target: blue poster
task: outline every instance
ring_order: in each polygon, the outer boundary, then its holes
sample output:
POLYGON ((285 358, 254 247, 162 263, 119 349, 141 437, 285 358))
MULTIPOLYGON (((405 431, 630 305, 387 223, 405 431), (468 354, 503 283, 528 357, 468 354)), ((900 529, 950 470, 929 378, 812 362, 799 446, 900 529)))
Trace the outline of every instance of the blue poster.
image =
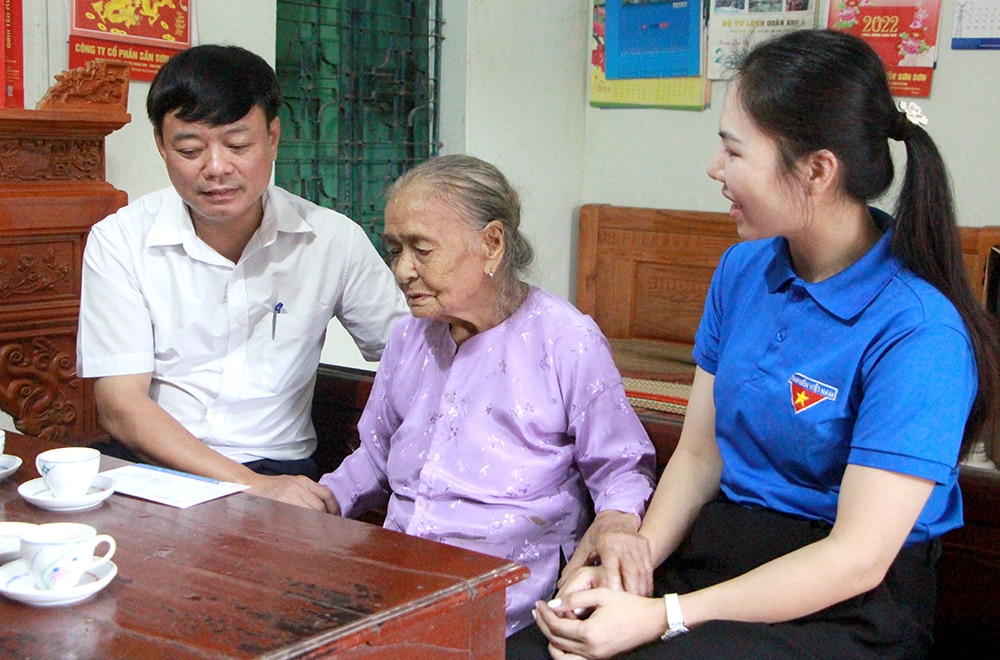
POLYGON ((703 30, 704 20, 701 0, 606 0, 606 79, 622 79, 697 76, 701 74, 703 30))

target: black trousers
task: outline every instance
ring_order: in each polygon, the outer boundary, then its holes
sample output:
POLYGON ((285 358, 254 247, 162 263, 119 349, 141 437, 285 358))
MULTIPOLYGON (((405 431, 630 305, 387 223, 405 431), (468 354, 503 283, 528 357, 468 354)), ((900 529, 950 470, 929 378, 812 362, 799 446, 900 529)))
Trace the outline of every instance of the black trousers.
MULTIPOLYGON (((318 466, 312 457, 304 459, 290 460, 283 460, 261 459, 243 464, 256 473, 264 475, 304 475, 315 481, 319 479, 318 466)), ((141 463, 146 462, 118 441, 95 443, 91 445, 103 454, 129 461, 135 463, 141 463)))
MULTIPOLYGON (((926 658, 930 652, 936 596, 935 567, 941 544, 936 540, 903 549, 878 588, 800 619, 774 625, 712 620, 673 640, 646 645, 621 656, 634 659, 672 658, 833 659, 856 658, 926 658)), ((746 508, 721 499, 704 506, 687 541, 656 571, 656 595, 674 592, 685 593, 725 581, 828 535, 831 526, 759 508, 746 508)), ((548 658, 547 641, 534 625, 507 640, 507 658, 548 658)))

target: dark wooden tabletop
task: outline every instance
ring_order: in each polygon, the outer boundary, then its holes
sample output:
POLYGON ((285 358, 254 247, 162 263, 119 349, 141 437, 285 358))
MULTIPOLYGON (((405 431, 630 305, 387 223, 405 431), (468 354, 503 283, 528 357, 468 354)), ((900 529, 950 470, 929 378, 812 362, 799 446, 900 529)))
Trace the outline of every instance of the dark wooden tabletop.
MULTIPOLYGON (((36 454, 56 444, 8 432, 6 453, 22 457, 24 465, 0 485, 1 520, 40 523, 70 520, 89 524, 117 539, 117 576, 102 592, 79 604, 52 608, 34 607, 0 597, 0 657, 136 658, 323 657, 502 658, 504 651, 504 589, 527 576, 527 570, 513 563, 243 493, 181 509, 116 494, 94 509, 73 513, 54 513, 35 507, 17 495, 17 485, 38 476, 33 464, 36 454)), ((102 470, 119 464, 104 456, 102 470)))

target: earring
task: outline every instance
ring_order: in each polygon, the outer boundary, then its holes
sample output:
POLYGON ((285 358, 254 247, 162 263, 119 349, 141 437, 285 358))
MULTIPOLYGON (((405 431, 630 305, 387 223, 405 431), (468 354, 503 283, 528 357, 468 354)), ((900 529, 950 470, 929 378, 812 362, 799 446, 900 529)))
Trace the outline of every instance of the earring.
POLYGON ((493 278, 494 276, 494 270, 492 269, 490 269, 488 273, 489 278, 493 278))

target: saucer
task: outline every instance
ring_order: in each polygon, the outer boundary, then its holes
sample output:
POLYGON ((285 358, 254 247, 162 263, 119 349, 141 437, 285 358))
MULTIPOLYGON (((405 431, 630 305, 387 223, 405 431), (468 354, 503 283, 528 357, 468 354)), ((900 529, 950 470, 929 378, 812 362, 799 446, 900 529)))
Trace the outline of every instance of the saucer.
POLYGON ((26 561, 20 558, 0 567, 0 593, 9 598, 26 604, 45 607, 67 605, 82 601, 101 590, 110 583, 117 573, 118 567, 110 561, 84 574, 77 585, 68 589, 53 590, 37 589, 26 561))
POLYGON ((0 455, 0 482, 18 470, 22 463, 22 459, 16 456, 4 454, 0 455))
POLYGON ((8 521, 0 521, 0 563, 7 562, 20 558, 21 553, 20 546, 20 534, 36 525, 32 523, 8 521))
POLYGON ((86 510, 97 506, 111 495, 114 491, 115 481, 107 476, 98 475, 94 480, 87 494, 75 497, 56 498, 41 477, 21 484, 18 488, 18 493, 26 500, 34 505, 47 510, 61 512, 72 512, 86 510))

